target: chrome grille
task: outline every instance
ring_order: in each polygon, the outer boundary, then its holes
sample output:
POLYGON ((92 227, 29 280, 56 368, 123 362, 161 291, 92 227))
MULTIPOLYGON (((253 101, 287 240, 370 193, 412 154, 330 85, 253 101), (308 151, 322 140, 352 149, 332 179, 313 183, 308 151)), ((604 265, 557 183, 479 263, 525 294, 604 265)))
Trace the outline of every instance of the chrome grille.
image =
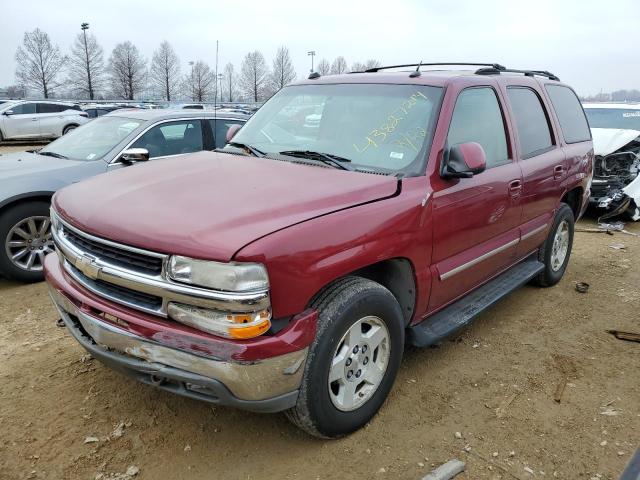
POLYGON ((270 307, 269 289, 255 292, 237 293, 214 290, 176 282, 167 277, 163 268, 170 256, 121 244, 85 233, 65 222, 52 210, 51 214, 53 239, 64 270, 81 286, 97 295, 117 303, 142 311, 167 318, 168 303, 173 302, 231 312, 252 312, 270 307))
POLYGON ((162 258, 150 256, 99 242, 78 234, 72 230, 63 226, 62 233, 70 243, 87 253, 98 258, 102 258, 118 266, 136 271, 153 275, 159 275, 162 270, 162 258))

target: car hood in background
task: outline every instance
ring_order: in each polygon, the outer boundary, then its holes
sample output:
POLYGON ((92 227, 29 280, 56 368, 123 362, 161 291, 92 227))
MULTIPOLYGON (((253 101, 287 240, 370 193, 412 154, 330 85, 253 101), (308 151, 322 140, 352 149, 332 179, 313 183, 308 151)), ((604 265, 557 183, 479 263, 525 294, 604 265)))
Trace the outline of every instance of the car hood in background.
POLYGON ((57 171, 76 168, 85 165, 90 162, 64 159, 60 159, 28 152, 17 152, 13 153, 0 155, 0 181, 10 178, 27 176, 45 173, 49 174, 57 171))
POLYGON ((591 128, 592 133, 594 150, 594 154, 600 156, 606 156, 616 151, 640 136, 640 131, 636 130, 622 129, 596 128, 591 128))
MULTIPOLYGON (((393 176, 369 174, 297 164, 276 160, 209 152, 200 152, 176 159, 151 162, 144 165, 137 165, 95 177, 61 190, 54 197, 55 208, 69 222, 82 230, 100 237, 154 251, 229 262, 238 250, 256 239, 303 221, 339 210, 393 196, 398 191, 398 180, 393 176)), ((327 243, 331 244, 331 235, 327 232, 327 243)))

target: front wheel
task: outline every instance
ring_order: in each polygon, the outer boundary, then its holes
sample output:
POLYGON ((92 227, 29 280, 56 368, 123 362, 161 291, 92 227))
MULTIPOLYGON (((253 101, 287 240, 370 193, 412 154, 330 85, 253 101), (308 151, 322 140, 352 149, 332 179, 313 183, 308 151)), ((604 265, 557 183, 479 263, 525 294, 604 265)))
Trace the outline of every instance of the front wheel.
POLYGON ((546 287, 554 285, 560 281, 566 269, 570 256, 572 248, 574 233, 574 215, 572 210, 567 204, 561 203, 547 238, 541 247, 539 253, 539 260, 544 263, 545 267, 543 271, 536 277, 535 282, 540 286, 546 287))
POLYGON ((315 436, 325 438, 337 438, 359 429, 375 415, 384 402, 394 382, 401 361, 404 343, 404 322, 400 306, 391 292, 378 283, 360 277, 347 277, 329 286, 311 305, 319 311, 318 328, 315 340, 310 347, 298 400, 295 407, 285 413, 295 425, 315 436))
POLYGON ((49 213, 49 202, 35 201, 34 202, 22 203, 8 209, 0 214, 0 271, 6 278, 27 282, 39 281, 43 279, 43 267, 45 255, 53 251, 53 243, 51 235, 49 213))

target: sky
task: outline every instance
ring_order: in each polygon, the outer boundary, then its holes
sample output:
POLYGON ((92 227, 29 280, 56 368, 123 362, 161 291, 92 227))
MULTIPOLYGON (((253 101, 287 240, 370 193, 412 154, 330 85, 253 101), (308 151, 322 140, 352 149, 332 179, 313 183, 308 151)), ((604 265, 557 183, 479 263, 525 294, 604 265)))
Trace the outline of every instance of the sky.
POLYGON ((257 1, 135 0, 82 1, 74 0, 0 0, 3 19, 0 23, 0 87, 15 83, 15 52, 25 32, 38 28, 46 31, 63 52, 68 53, 82 22, 90 22, 90 30, 105 50, 105 62, 116 43, 131 40, 149 61, 161 41, 168 40, 180 58, 183 72, 187 71, 189 60, 203 60, 213 68, 215 64, 216 39, 220 45, 219 68, 232 61, 238 70, 246 52, 260 50, 270 65, 279 45, 288 46, 298 77, 308 74, 311 61, 307 51, 316 50, 315 62, 343 55, 349 64, 373 57, 385 64, 449 61, 496 62, 512 68, 550 70, 583 95, 622 89, 640 89, 640 66, 637 49, 640 44, 640 11, 635 0, 554 0, 519 1, 515 0, 387 0, 257 1))

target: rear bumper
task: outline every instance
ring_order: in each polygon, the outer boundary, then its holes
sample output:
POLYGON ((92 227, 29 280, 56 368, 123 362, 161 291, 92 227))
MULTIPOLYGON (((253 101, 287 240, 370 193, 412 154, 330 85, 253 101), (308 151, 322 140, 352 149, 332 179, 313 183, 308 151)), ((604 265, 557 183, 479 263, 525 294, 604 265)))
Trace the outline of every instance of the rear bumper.
MULTIPOLYGON (((249 361, 235 360, 229 356, 222 358, 173 347, 137 334, 128 327, 127 319, 109 312, 108 303, 100 310, 111 316, 98 315, 95 302, 70 281, 62 272, 56 254, 46 256, 45 269, 51 297, 65 325, 76 340, 95 358, 110 367, 142 382, 178 394, 216 404, 230 406, 257 412, 275 412, 285 410, 295 405, 308 351, 307 346, 279 355, 249 361), (106 319, 117 319, 118 325, 106 319)), ((311 324, 315 326, 315 315, 311 324)), ((165 331, 165 337, 172 334, 165 331)))

